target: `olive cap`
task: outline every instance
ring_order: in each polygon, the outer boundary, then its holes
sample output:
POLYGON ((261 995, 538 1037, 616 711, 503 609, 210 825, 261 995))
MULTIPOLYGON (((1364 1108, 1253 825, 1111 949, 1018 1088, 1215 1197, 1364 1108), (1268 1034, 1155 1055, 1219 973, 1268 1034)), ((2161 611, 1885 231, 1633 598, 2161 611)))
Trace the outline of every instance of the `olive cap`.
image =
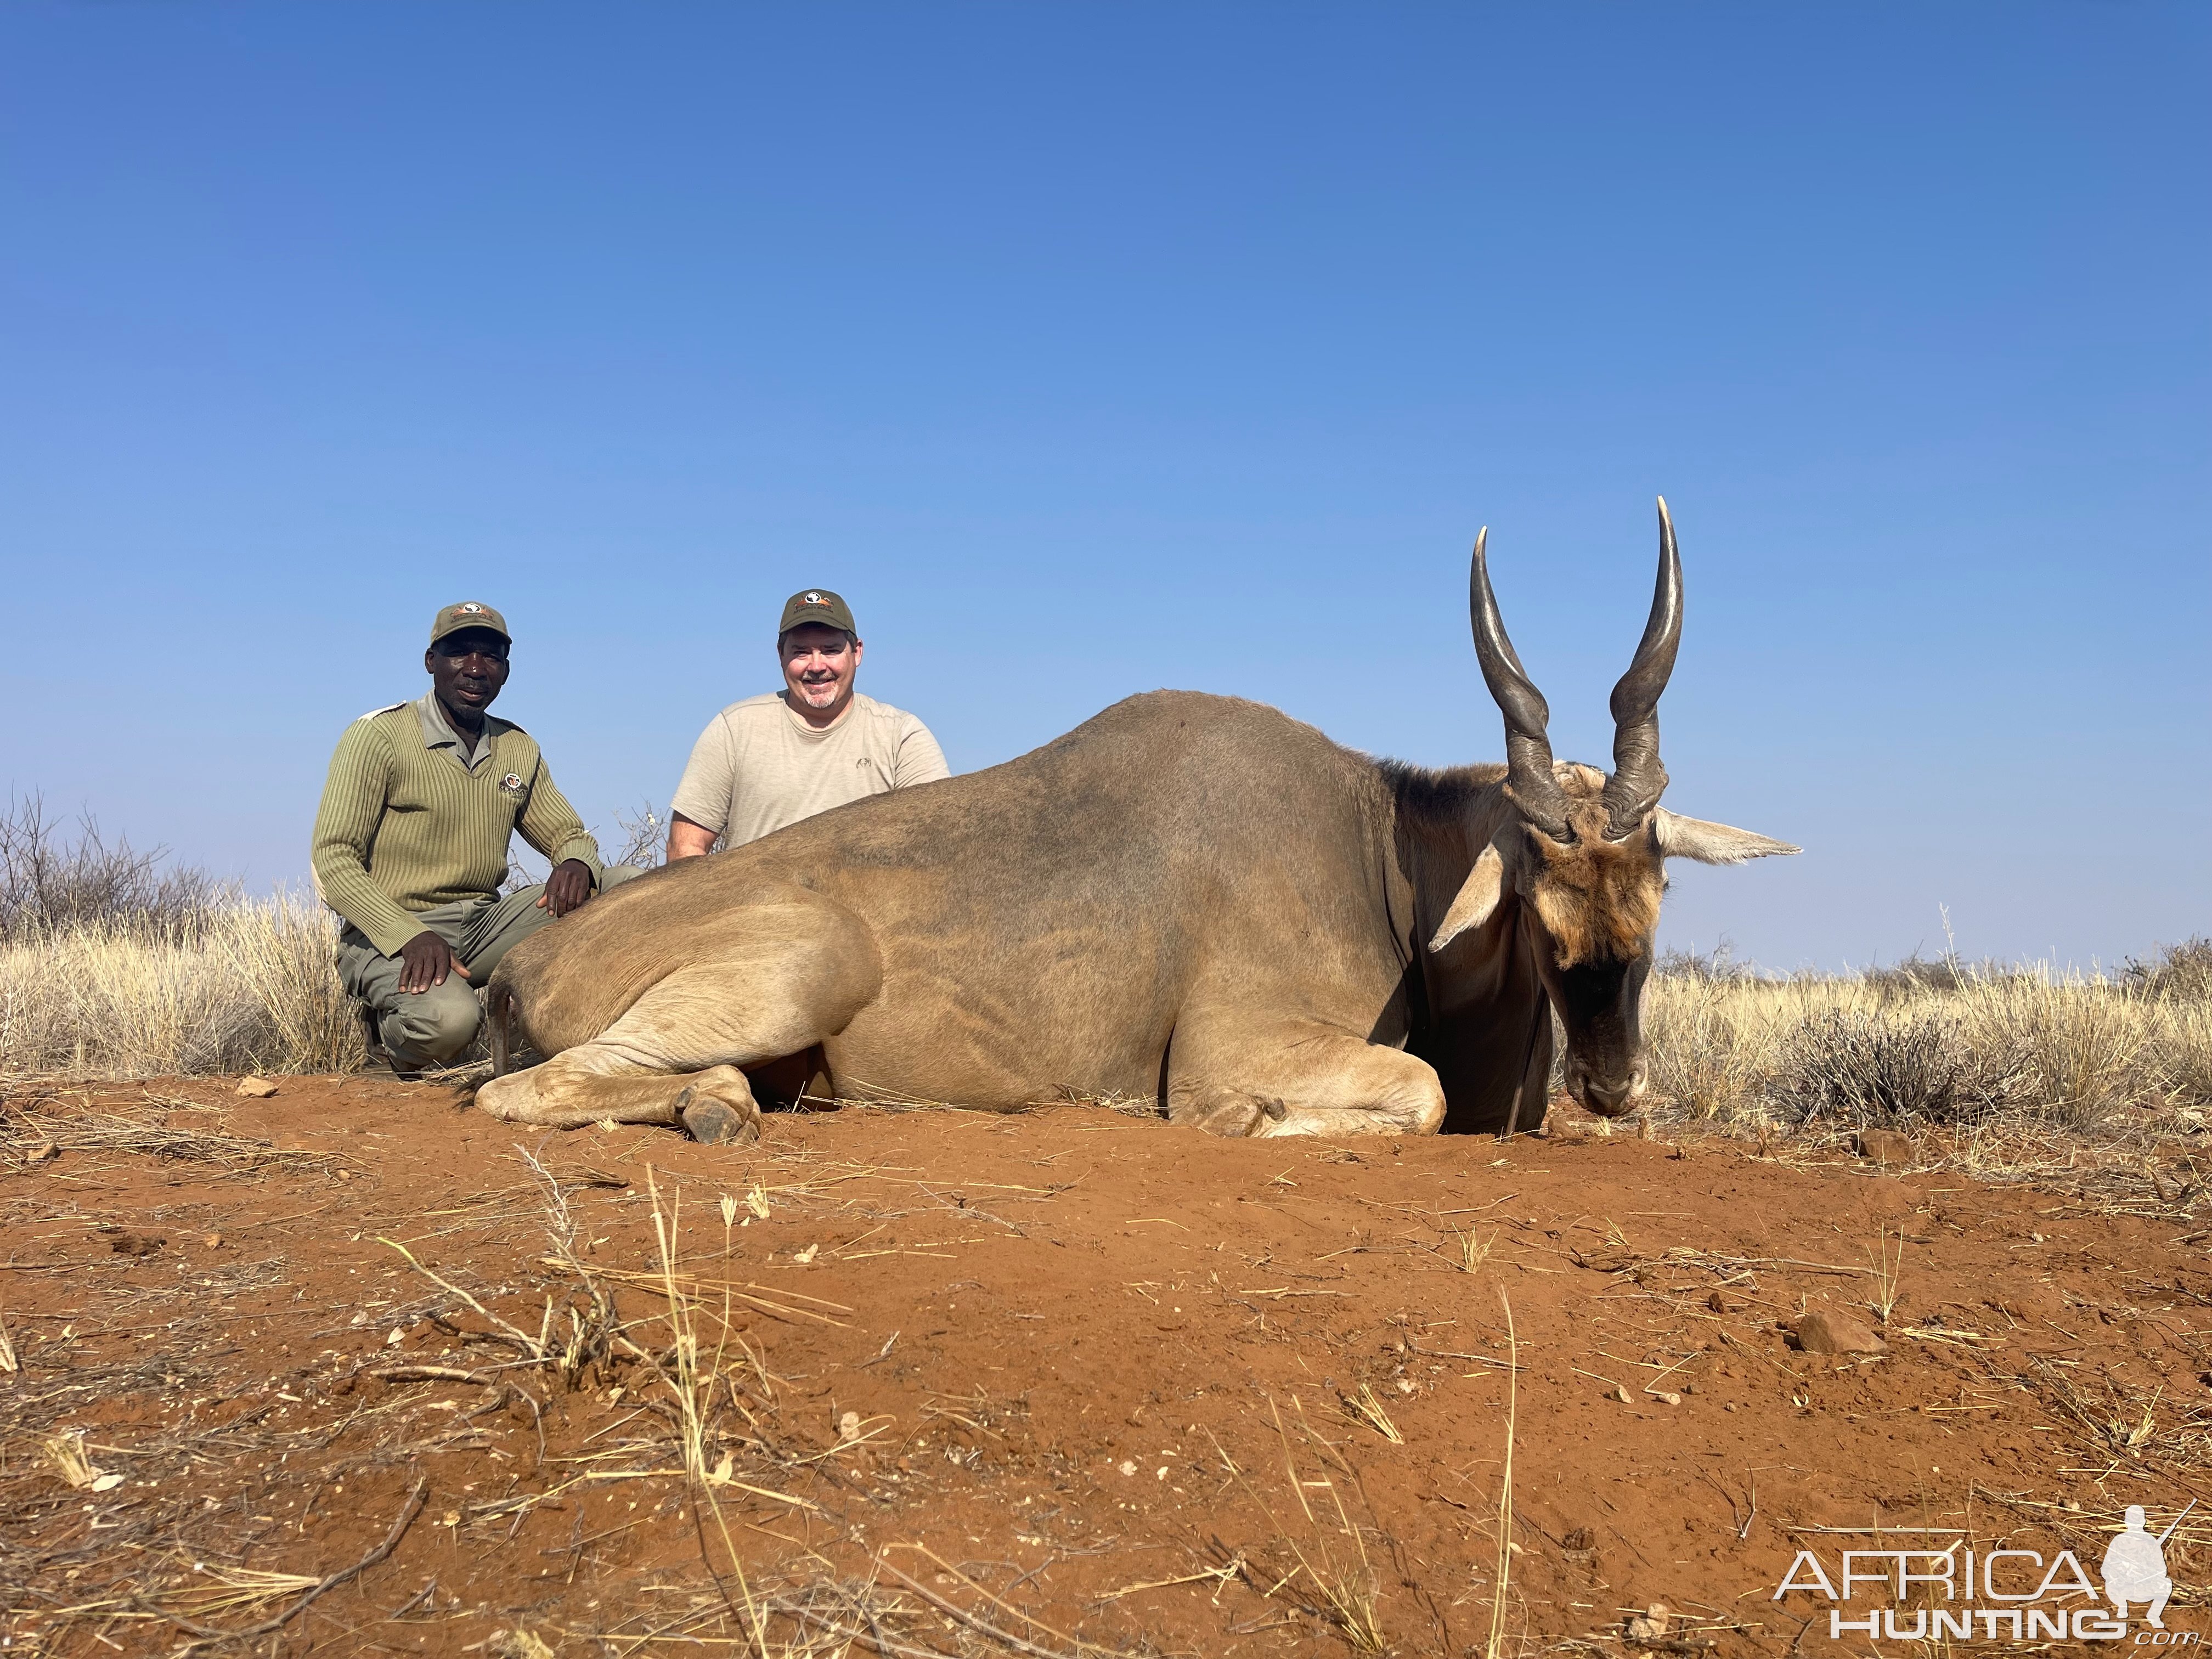
POLYGON ((433 623, 429 642, 433 645, 450 635, 471 628, 483 629, 497 634, 511 644, 512 638, 503 618, 496 610, 477 601, 464 601, 446 606, 438 611, 433 623))
POLYGON ((856 626, 846 601, 836 592, 823 589, 808 589, 794 594, 786 602, 777 631, 779 639, 794 627, 815 623, 857 635, 856 626))

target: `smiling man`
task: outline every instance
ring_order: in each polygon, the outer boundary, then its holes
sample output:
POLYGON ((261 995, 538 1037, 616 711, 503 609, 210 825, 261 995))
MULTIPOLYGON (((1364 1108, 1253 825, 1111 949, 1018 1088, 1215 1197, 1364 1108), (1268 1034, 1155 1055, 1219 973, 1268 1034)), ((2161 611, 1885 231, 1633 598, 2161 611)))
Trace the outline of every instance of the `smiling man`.
POLYGON ((407 1076, 448 1061, 476 1035, 481 1012, 475 989, 515 942, 586 902, 596 890, 637 872, 602 866, 596 843, 554 783, 535 743, 520 726, 487 714, 508 678, 510 637, 501 614, 479 602, 459 602, 437 612, 424 660, 433 687, 424 697, 366 714, 345 730, 333 757, 313 832, 311 866, 319 894, 344 919, 337 961, 343 988, 368 1006, 393 1071, 407 1076), (501 896, 514 832, 555 864, 545 883, 501 896))
POLYGON ((735 702, 719 714, 698 738, 672 802, 667 856, 671 861, 744 844, 798 821, 855 799, 945 778, 950 773, 937 742, 916 716, 858 694, 854 684, 864 649, 844 599, 829 590, 808 589, 792 596, 784 607, 776 637, 785 689, 735 702))

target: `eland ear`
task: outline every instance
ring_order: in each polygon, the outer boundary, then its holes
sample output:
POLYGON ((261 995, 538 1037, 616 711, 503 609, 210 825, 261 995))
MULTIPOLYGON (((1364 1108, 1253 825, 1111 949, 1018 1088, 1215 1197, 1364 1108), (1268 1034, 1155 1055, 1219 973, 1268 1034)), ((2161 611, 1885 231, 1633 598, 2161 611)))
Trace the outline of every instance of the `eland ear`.
POLYGON ((1720 823, 1680 816, 1662 809, 1655 813, 1653 820, 1657 843, 1663 856, 1686 858, 1701 863, 1718 865, 1735 864, 1759 857, 1794 854, 1802 850, 1799 847, 1758 834, 1720 823))
POLYGON ((1503 883, 1503 860, 1495 846, 1486 846, 1476 860, 1428 947, 1432 953, 1443 951, 1460 933, 1485 922, 1493 912, 1501 896, 1503 883))

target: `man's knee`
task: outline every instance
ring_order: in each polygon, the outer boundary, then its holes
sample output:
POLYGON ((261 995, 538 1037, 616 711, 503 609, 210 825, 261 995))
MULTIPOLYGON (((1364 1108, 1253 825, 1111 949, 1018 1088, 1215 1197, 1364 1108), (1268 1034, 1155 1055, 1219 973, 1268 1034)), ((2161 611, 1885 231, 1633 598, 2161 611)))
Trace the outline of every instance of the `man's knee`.
POLYGON ((442 985, 420 994, 399 992, 379 1009, 379 1025, 386 1047, 405 1058, 441 1062, 449 1060, 466 1048, 477 1033, 482 1012, 475 993, 465 981, 451 977, 442 985))

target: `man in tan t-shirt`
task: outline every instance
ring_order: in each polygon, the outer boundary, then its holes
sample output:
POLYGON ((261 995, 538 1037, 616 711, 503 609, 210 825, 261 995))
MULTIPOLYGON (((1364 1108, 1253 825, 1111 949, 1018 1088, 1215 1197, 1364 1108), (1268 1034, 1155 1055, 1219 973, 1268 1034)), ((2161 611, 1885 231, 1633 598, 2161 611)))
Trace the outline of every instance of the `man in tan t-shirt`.
POLYGON ((793 595, 784 607, 777 639, 786 690, 732 703, 711 720, 696 744, 672 805, 667 858, 672 861, 745 844, 793 823, 855 799, 945 778, 950 773, 935 738, 915 715, 857 694, 854 684, 863 648, 846 601, 833 592, 813 588, 793 595))

